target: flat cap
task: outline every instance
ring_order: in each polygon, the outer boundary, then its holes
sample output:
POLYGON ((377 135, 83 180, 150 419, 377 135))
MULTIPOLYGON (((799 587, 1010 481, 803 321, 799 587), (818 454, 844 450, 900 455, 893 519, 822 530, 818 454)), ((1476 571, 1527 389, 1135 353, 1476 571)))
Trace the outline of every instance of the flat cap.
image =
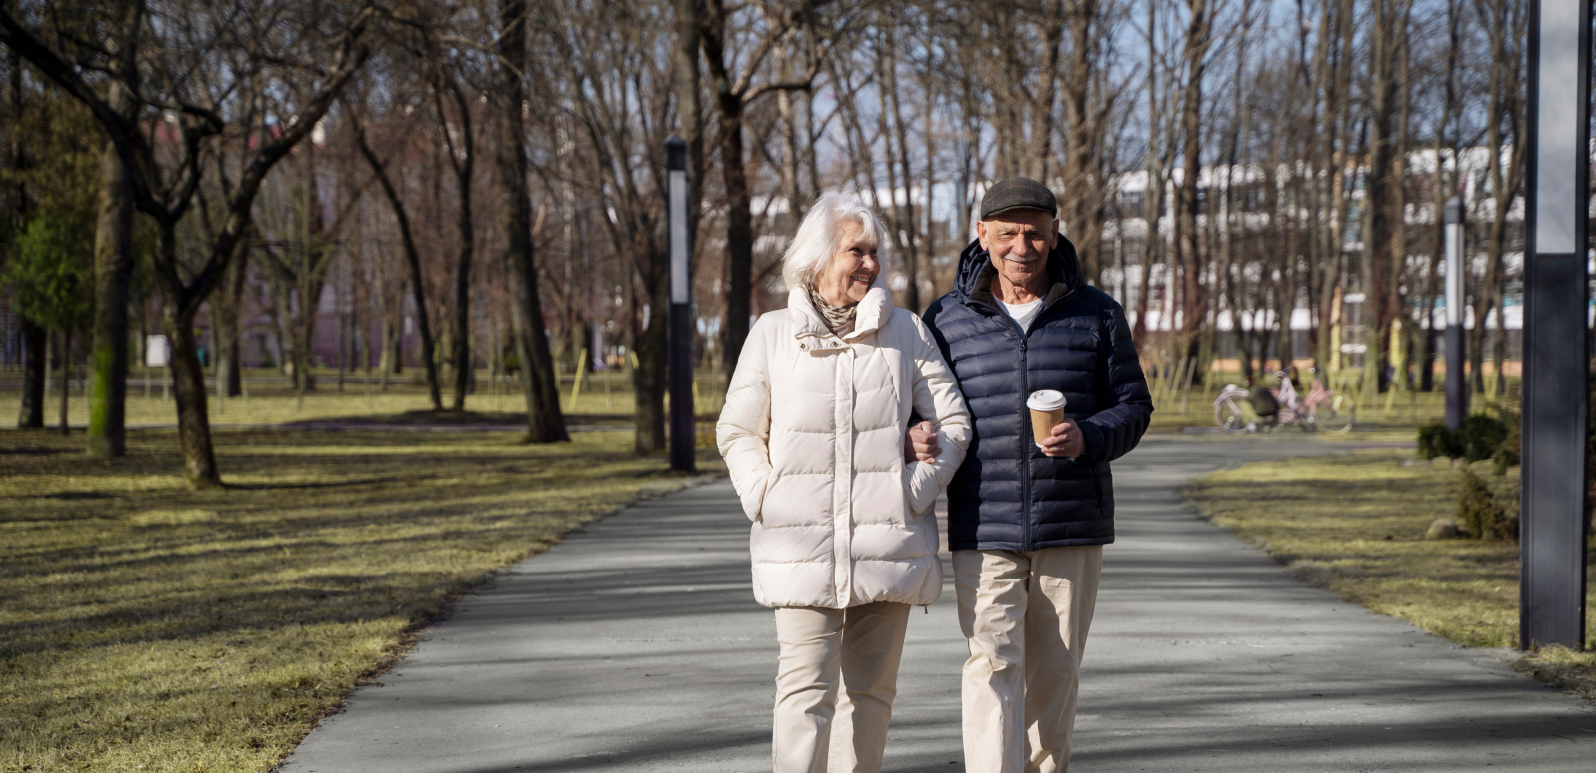
POLYGON ((1012 210, 1021 209, 1039 210, 1053 215, 1057 215, 1057 200, 1052 191, 1040 182, 1024 177, 1012 177, 997 182, 990 186, 983 197, 981 204, 980 219, 984 221, 994 215, 1012 210))

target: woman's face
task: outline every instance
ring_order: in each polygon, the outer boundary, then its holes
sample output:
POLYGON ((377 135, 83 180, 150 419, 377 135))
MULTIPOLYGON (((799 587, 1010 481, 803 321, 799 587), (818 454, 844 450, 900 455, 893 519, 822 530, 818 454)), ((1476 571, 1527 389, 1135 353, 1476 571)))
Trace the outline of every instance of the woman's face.
POLYGON ((842 225, 837 251, 833 256, 830 263, 821 273, 817 280, 816 291, 833 306, 845 306, 857 303, 865 297, 880 270, 880 265, 877 258, 877 245, 865 237, 862 223, 850 220, 842 225))

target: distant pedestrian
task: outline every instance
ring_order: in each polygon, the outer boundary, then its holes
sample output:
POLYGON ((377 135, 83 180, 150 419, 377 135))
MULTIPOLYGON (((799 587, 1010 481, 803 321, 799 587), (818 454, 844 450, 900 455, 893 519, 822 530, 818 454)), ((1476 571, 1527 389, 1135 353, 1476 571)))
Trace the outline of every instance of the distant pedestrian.
MULTIPOLYGON (((1060 235, 1055 195, 1038 181, 1012 177, 994 184, 982 199, 978 236, 961 254, 954 290, 931 305, 924 316, 969 403, 975 431, 968 453, 948 489, 949 527, 961 627, 971 650, 963 671, 963 717, 966 770, 972 773, 1062 773, 1068 766, 1078 687, 1078 669, 1094 609, 1104 545, 1114 540, 1114 502, 1110 463, 1135 447, 1149 424, 1152 405, 1123 308, 1109 296, 1087 284, 1072 244, 1060 235)), ((937 453, 937 439, 916 435, 909 456, 937 453)))
POLYGON ((773 730, 773 769, 778 773, 872 773, 880 769, 910 606, 936 601, 943 586, 934 503, 963 458, 970 431, 967 409, 928 329, 911 311, 894 309, 885 283, 884 227, 866 207, 839 197, 826 195, 807 214, 783 260, 789 307, 763 315, 751 330, 733 376, 717 428, 718 443, 746 514, 753 522, 750 542, 755 599, 775 609, 779 655, 773 730), (935 423, 939 453, 921 461, 904 459, 902 449, 912 413, 935 423))

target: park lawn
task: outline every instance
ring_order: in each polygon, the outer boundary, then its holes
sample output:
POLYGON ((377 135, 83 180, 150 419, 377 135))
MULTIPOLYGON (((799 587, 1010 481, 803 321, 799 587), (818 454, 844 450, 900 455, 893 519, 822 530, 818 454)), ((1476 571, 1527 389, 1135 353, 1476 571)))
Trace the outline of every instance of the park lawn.
MULTIPOLYGON (((1425 534, 1435 518, 1455 517, 1462 473, 1447 464, 1415 461, 1410 452, 1360 451, 1350 455, 1253 463, 1207 475, 1189 484, 1184 494, 1204 516, 1271 554, 1302 578, 1385 615, 1396 616, 1460 644, 1479 647, 1512 647, 1518 644, 1519 563, 1517 545, 1468 540, 1426 541, 1425 534)), ((1553 650, 1517 660, 1515 667, 1596 701, 1596 653, 1553 650)), ((1517 468, 1498 478, 1487 461, 1473 466, 1501 500, 1517 496, 1517 468)), ((1596 645, 1596 595, 1587 590, 1587 650, 1596 645)))
MULTIPOLYGON (((1413 441, 1415 427, 1442 421, 1445 411, 1445 398, 1439 384, 1433 392, 1398 390, 1378 395, 1347 393, 1361 398, 1354 407, 1354 431, 1346 433, 1322 432, 1316 433, 1328 440, 1351 439, 1355 442, 1398 440, 1413 441)), ((1187 391, 1166 391, 1154 380, 1149 383, 1154 399, 1155 408, 1150 427, 1152 432, 1178 432, 1185 428, 1212 428, 1216 426, 1214 403, 1223 385, 1241 383, 1239 373, 1214 373, 1207 386, 1197 382, 1187 391)), ((1517 383, 1514 379, 1506 403, 1516 408, 1517 383)), ((1290 435, 1303 433, 1299 427, 1287 426, 1275 431, 1290 435)), ((1492 402, 1475 397, 1475 409, 1482 410, 1492 402)))
MULTIPOLYGON (((191 493, 184 487, 174 431, 133 431, 128 458, 106 463, 81 454, 82 436, 0 429, 0 771, 265 771, 272 767, 358 683, 383 670, 406 650, 415 630, 495 570, 546 549, 572 528, 629 501, 681 487, 688 481, 665 473, 662 456, 634 457, 630 432, 578 433, 570 444, 527 446, 512 432, 242 431, 217 433, 218 457, 228 491, 191 493)), ((700 452, 701 471, 724 470, 711 448, 700 452)))
MULTIPOLYGON (((317 387, 300 398, 289 381, 270 369, 250 369, 245 378, 248 396, 218 400, 213 381, 207 378, 210 421, 218 427, 329 421, 359 417, 383 419, 401 414, 430 412, 430 401, 415 369, 393 379, 385 390, 379 376, 349 375, 342 390, 338 389, 336 371, 314 369, 317 387)), ((592 424, 595 417, 630 419, 635 409, 635 398, 628 374, 618 371, 587 374, 579 390, 572 375, 561 377, 561 410, 574 415, 572 424, 592 424)), ((139 368, 129 378, 126 422, 132 426, 160 426, 176 424, 176 403, 163 396, 159 380, 147 391, 139 368)), ((492 379, 485 371, 478 371, 477 389, 467 396, 465 409, 482 414, 505 414, 511 424, 515 414, 526 412, 519 382, 513 378, 492 379)), ((723 404, 723 377, 703 369, 697 375, 695 411, 701 416, 718 414, 723 404)), ((0 374, 0 420, 9 426, 20 411, 21 391, 20 375, 13 373, 0 374)), ((68 424, 82 428, 88 421, 88 405, 81 381, 74 376, 68 396, 68 424)), ((46 426, 57 427, 60 403, 58 386, 53 381, 43 409, 46 426)), ((441 394, 445 406, 452 405, 452 394, 446 383, 441 394)))

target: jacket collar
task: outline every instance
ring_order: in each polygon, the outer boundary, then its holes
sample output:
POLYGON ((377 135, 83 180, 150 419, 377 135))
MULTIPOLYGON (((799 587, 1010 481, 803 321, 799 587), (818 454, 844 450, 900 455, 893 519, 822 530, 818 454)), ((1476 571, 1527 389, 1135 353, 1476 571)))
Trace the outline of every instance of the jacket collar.
POLYGON ((878 331, 890 319, 894 306, 882 277, 878 275, 864 299, 859 302, 854 329, 843 339, 838 339, 825 324, 822 317, 809 298, 807 290, 800 286, 789 291, 788 307, 795 329, 794 336, 800 340, 809 339, 801 345, 806 349, 819 349, 842 348, 848 343, 852 343, 878 331))
MULTIPOLYGON (((955 285, 955 293, 963 303, 974 305, 982 305, 995 312, 997 308, 996 299, 990 286, 996 278, 996 270, 992 265, 988 252, 981 247, 979 240, 973 240, 961 253, 955 285)), ((1084 273, 1072 243, 1061 234, 1056 245, 1047 258, 1050 287, 1044 295, 1043 308, 1047 308, 1057 301, 1072 295, 1085 284, 1084 273)))

